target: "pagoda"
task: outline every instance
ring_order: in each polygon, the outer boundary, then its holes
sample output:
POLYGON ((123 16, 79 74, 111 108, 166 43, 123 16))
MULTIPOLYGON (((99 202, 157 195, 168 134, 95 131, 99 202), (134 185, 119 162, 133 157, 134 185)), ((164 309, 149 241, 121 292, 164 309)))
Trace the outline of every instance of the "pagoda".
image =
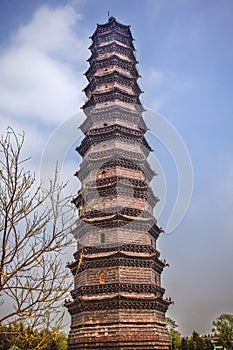
POLYGON ((88 84, 84 90, 87 98, 83 108, 86 118, 80 127, 85 136, 82 142, 76 149, 83 159, 79 169, 75 174, 81 182, 81 188, 73 201, 79 213, 74 234, 78 242, 77 251, 74 255, 74 261, 68 264, 74 276, 74 288, 71 293, 72 299, 65 302, 71 317, 71 329, 69 335, 69 350, 86 349, 168 349, 168 335, 165 320, 165 313, 172 299, 163 297, 165 291, 161 286, 161 274, 167 262, 160 259, 160 254, 156 248, 156 241, 162 231, 153 215, 153 210, 158 200, 150 187, 150 182, 155 174, 147 160, 148 155, 152 151, 144 136, 147 129, 142 117, 144 109, 139 98, 141 91, 137 82, 139 75, 136 67, 137 63, 130 26, 119 23, 114 17, 110 17, 107 23, 98 25, 91 39, 89 67, 86 73, 88 84))

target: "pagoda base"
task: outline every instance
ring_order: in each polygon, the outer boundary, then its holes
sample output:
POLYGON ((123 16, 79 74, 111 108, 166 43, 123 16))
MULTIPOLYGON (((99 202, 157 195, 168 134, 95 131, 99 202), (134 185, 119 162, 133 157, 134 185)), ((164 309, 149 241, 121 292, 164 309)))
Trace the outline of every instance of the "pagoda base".
POLYGON ((95 325, 87 327, 77 328, 72 328, 69 337, 69 350, 75 350, 80 349, 85 350, 89 349, 93 350, 96 349, 115 350, 113 349, 124 350, 126 349, 131 350, 154 349, 167 350, 169 346, 168 334, 164 325, 140 324, 121 324, 117 325, 95 325))
POLYGON ((81 350, 92 349, 132 349, 152 349, 169 350, 169 341, 167 329, 164 320, 161 319, 161 312, 158 310, 139 310, 133 310, 134 318, 132 314, 132 310, 112 310, 109 318, 109 311, 106 315, 106 311, 102 310, 96 310, 92 313, 88 312, 84 312, 72 315, 72 319, 71 328, 68 340, 68 349, 71 350, 83 349, 81 350), (106 317, 105 322, 103 322, 104 315, 106 317), (136 319, 138 321, 132 321, 136 319))

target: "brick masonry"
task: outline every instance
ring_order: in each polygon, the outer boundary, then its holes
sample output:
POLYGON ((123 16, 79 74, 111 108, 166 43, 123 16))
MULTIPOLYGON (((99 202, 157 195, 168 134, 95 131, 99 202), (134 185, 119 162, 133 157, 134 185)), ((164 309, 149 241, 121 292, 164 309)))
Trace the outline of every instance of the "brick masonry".
POLYGON ((69 266, 74 276, 74 287, 71 293, 72 299, 65 302, 71 316, 71 327, 68 340, 69 350, 84 349, 127 349, 131 350, 150 349, 168 350, 168 335, 165 320, 165 314, 171 300, 164 297, 164 290, 161 286, 161 274, 167 263, 159 258, 160 254, 156 249, 156 241, 162 230, 153 216, 153 211, 158 199, 154 196, 149 183, 155 174, 146 160, 151 149, 144 136, 146 129, 142 116, 143 108, 139 98, 141 91, 137 83, 138 75, 132 35, 129 27, 118 22, 111 16, 107 23, 98 25, 92 37, 90 66, 86 74, 89 83, 85 89, 87 100, 83 108, 87 118, 80 127, 86 137, 76 149, 84 159, 76 175, 81 182, 81 188, 73 201, 79 216, 74 234, 78 242, 77 251, 74 255, 74 260, 69 266))

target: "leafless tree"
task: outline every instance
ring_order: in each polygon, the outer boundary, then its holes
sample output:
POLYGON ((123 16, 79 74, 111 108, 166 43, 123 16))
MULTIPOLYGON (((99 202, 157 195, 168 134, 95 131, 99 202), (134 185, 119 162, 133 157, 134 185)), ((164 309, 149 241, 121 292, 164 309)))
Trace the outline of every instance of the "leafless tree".
POLYGON ((36 328, 46 328, 54 318, 60 317, 63 303, 71 282, 62 257, 63 253, 72 242, 71 233, 72 217, 71 212, 70 199, 63 197, 65 184, 59 184, 57 169, 53 179, 48 186, 45 190, 42 183, 38 184, 34 175, 24 167, 28 159, 22 159, 22 149, 24 142, 24 133, 16 134, 13 129, 8 129, 7 135, 2 136, 0 142, 0 277, 0 325, 8 325, 16 321, 22 321, 36 328))

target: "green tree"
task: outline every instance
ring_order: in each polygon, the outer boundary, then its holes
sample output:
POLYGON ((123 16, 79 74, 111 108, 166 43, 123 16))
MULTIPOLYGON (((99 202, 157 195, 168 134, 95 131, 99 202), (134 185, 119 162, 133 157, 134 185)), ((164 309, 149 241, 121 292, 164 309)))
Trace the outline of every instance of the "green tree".
POLYGON ((196 346, 196 350, 201 350, 205 349, 205 342, 203 338, 201 337, 200 336, 197 332, 193 331, 192 337, 193 341, 194 342, 196 346))
MULTIPOLYGON (((24 134, 19 135, 9 128, 7 134, 0 138, 0 325, 13 326, 15 322, 22 322, 29 327, 25 335, 30 338, 30 332, 32 331, 51 327, 54 323, 58 324, 62 317, 61 308, 72 282, 70 276, 61 259, 65 249, 72 243, 71 230, 72 220, 70 200, 63 195, 65 184, 59 184, 57 171, 46 189, 43 184, 36 181, 35 175, 25 169, 25 163, 28 159, 22 159, 22 150, 24 142, 24 134)), ((16 323, 15 329, 16 333, 20 324, 16 323)), ((34 333, 32 333, 31 341, 33 339, 34 333)), ((7 330, 2 327, 2 331, 7 330)))
POLYGON ((180 349, 181 343, 181 337, 180 333, 179 333, 176 328, 179 326, 175 323, 175 321, 168 317, 166 319, 169 336, 169 348, 172 350, 180 349))
POLYGON ((213 350, 214 348, 214 347, 211 341, 209 336, 207 337, 205 337, 205 345, 204 349, 209 350, 213 350))
POLYGON ((67 342, 67 336, 63 333, 56 330, 55 328, 50 330, 46 329, 39 331, 35 330, 31 327, 23 325, 22 322, 18 323, 17 322, 7 327, 0 327, 0 350, 18 349, 18 350, 22 349, 33 350, 35 349, 40 350, 67 350, 68 347, 67 342))
POLYGON ((213 330, 216 334, 218 343, 228 349, 233 349, 233 315, 231 314, 221 314, 217 319, 217 320, 213 322, 213 326, 214 326, 213 330))
POLYGON ((189 350, 188 341, 188 339, 184 338, 182 338, 181 343, 181 349, 184 350, 189 350))

